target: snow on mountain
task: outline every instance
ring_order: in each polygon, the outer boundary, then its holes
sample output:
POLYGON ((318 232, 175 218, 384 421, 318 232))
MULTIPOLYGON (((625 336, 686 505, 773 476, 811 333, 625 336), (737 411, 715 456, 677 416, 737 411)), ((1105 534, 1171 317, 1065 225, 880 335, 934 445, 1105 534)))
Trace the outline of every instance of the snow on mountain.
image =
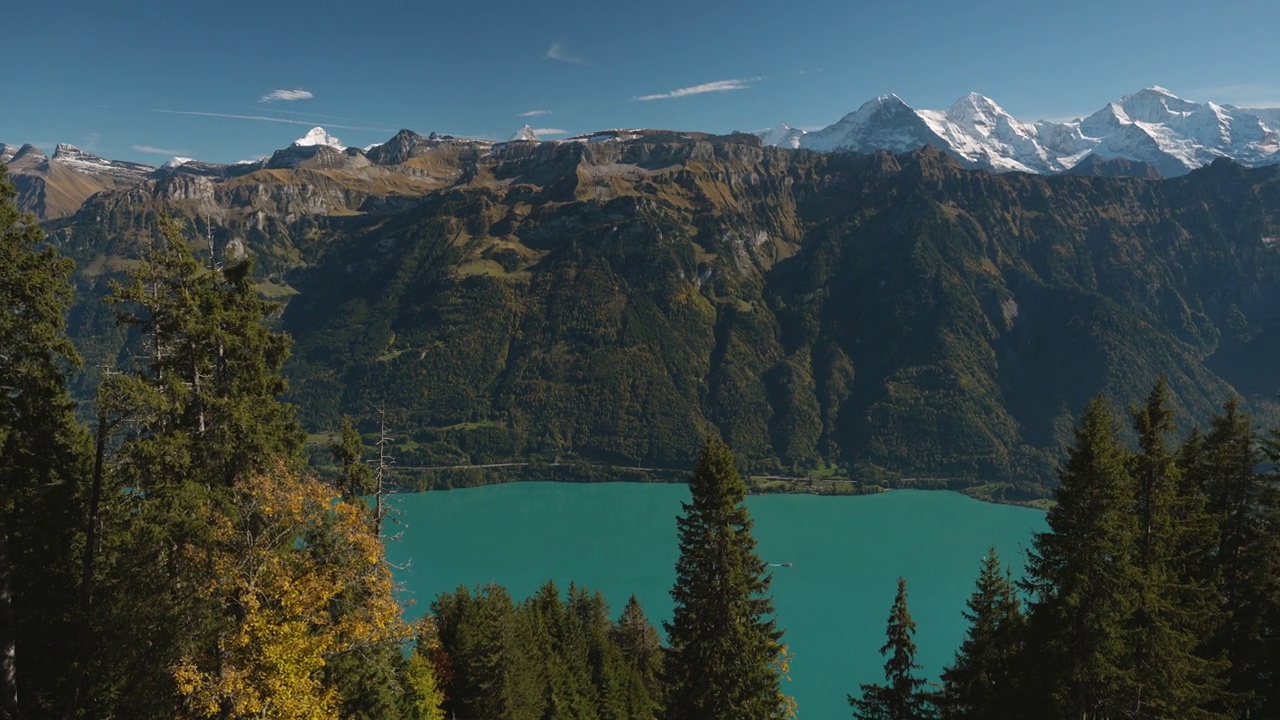
MULTIPOLYGON (((1082 173, 1114 159, 1107 171, 1122 172, 1128 167, 1153 168, 1166 177, 1181 175, 1224 156, 1247 166, 1280 164, 1280 108, 1249 108, 1183 99, 1164 88, 1153 86, 1115 100, 1087 117, 1063 122, 1044 120, 1031 123, 1017 119, 993 100, 975 92, 963 96, 945 110, 915 109, 893 94, 876 97, 826 128, 808 133, 785 123, 753 132, 764 145, 825 151, 907 152, 930 144, 956 157, 964 166, 1002 171, 1059 173, 1079 166, 1082 173)), ((383 165, 403 163, 422 148, 444 141, 490 147, 494 143, 433 134, 425 139, 407 130, 386 142, 351 150, 321 127, 315 127, 287 147, 275 152, 268 161, 246 161, 245 167, 295 168, 306 164, 327 169, 357 170, 370 162, 383 165)), ((224 167, 178 156, 158 170, 142 164, 107 160, 72 145, 60 144, 50 159, 35 147, 0 144, 0 159, 14 172, 45 173, 51 166, 111 180, 111 186, 142 179, 150 173, 225 174, 224 167)), ((571 137, 570 142, 619 142, 643 136, 647 131, 614 129, 571 137)), ((507 142, 540 142, 532 126, 524 125, 507 142)))
POLYGON ((313 128, 305 135, 292 142, 294 146, 302 147, 317 146, 328 146, 340 151, 345 150, 346 146, 336 137, 331 135, 321 127, 318 126, 313 128))
POLYGON ((105 159, 72 145, 59 143, 56 147, 55 152, 49 161, 90 175, 106 175, 120 181, 140 181, 156 168, 144 164, 105 159))
POLYGON ((92 154, 70 144, 58 143, 56 147, 52 160, 68 166, 73 166, 83 170, 105 169, 110 166, 110 161, 92 154))
POLYGON ((538 142, 539 138, 529 124, 525 124, 521 129, 517 131, 509 138, 508 142, 527 141, 538 142))
MULTIPOLYGON (((1251 110, 1208 102, 1203 104, 1181 98, 1156 85, 1115 101, 1084 119, 1067 122, 1040 121, 1033 124, 1018 120, 990 99, 974 92, 961 98, 945 111, 913 109, 895 95, 879 96, 825 129, 801 135, 797 146, 823 151, 844 150, 867 153, 882 149, 901 153, 930 143, 960 159, 966 165, 1001 171, 1052 173, 1068 170, 1092 154, 1103 160, 1116 159, 1146 163, 1166 176, 1180 175, 1225 156, 1247 165, 1280 163, 1280 110, 1251 110)), ((758 132, 765 144, 774 144, 774 129, 758 132)))
POLYGON ((801 138, 805 135, 806 131, 792 127, 784 122, 778 126, 755 131, 751 133, 761 138, 761 142, 765 146, 787 147, 793 149, 800 147, 801 138))
POLYGON ((946 112, 924 110, 916 111, 934 133, 946 140, 950 149, 969 163, 998 170, 1041 172, 1054 172, 1065 168, 1052 161, 1037 139, 1038 132, 1035 126, 1017 120, 991 99, 976 93, 971 93, 956 101, 946 112))
POLYGON ((846 150, 865 153, 887 150, 893 152, 905 152, 930 144, 942 148, 948 147, 947 143, 935 133, 920 115, 897 96, 892 94, 880 96, 865 103, 858 109, 827 128, 805 134, 800 140, 800 147, 821 151, 846 150))

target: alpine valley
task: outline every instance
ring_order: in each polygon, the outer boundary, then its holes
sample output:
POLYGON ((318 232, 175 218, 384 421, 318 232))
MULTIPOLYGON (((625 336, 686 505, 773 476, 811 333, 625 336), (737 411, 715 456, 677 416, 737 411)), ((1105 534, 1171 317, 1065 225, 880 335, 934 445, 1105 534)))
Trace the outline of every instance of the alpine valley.
POLYGON ((1162 373, 1173 389, 1181 419, 1204 418, 1235 393, 1263 420, 1276 418, 1280 371, 1280 112, 1190 102, 1151 87, 1072 123, 1021 122, 983 96, 969 95, 945 111, 914 110, 894 96, 879 97, 827 128, 807 133, 787 127, 728 135, 652 130, 611 130, 561 141, 540 142, 527 126, 506 143, 401 131, 382 145, 351 149, 319 128, 264 160, 225 166, 180 158, 158 168, 105 160, 65 145, 48 157, 33 147, 0 146, 24 208, 36 214, 61 250, 76 259, 82 291, 71 322, 87 360, 79 391, 91 393, 98 369, 119 362, 130 341, 112 330, 107 283, 130 266, 165 211, 179 218, 213 263, 253 256, 261 293, 288 302, 278 322, 294 337, 290 395, 310 432, 332 432, 345 412, 372 432, 383 410, 402 466, 428 467, 537 462, 651 469, 687 468, 706 434, 718 434, 756 472, 794 474, 837 465, 864 479, 944 478, 955 484, 1004 483, 997 496, 1024 499, 1042 495, 1081 407, 1099 391, 1128 402, 1143 397, 1162 373))

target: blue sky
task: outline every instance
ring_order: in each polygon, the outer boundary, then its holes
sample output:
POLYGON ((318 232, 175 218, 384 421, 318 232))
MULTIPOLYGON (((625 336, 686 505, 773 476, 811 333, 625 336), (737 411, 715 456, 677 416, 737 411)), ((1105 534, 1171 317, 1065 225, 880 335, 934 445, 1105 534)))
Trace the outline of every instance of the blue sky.
POLYGON ((894 92, 915 108, 943 108, 971 90, 989 96, 1022 120, 1062 119, 1091 113, 1124 94, 1159 84, 1188 99, 1251 106, 1280 106, 1280 44, 1273 40, 1280 14, 1276 0, 1220 0, 1216 3, 1124 0, 1062 2, 973 0, 793 0, 789 2, 669 0, 623 3, 560 1, 368 2, 47 0, 16 4, 5 11, 7 68, 0 114, 0 141, 12 144, 70 142, 103 156, 158 164, 176 154, 224 163, 266 155, 320 124, 351 146, 383 141, 399 129, 505 139, 527 121, 548 139, 613 127, 648 127, 725 132, 777 125, 824 127, 878 94, 894 92))

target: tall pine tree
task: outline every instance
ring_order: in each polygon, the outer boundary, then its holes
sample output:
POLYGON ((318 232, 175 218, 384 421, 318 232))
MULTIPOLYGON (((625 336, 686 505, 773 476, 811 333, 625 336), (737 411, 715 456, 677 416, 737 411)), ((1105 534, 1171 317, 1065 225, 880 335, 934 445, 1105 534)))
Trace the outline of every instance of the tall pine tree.
POLYGON ((632 667, 651 701, 656 704, 662 698, 661 685, 662 648, 658 633, 646 616, 637 597, 632 595, 610 631, 610 637, 618 647, 625 661, 632 667))
POLYGON ((684 514, 677 519, 680 553, 676 568, 676 581, 671 593, 674 602, 673 619, 664 625, 670 642, 664 670, 667 693, 666 714, 667 720, 766 720, 790 716, 794 706, 781 691, 779 665, 786 658, 781 631, 776 625, 766 566, 756 554, 751 519, 745 506, 746 489, 729 448, 717 439, 707 439, 689 484, 692 500, 682 504, 684 514))
POLYGON ((1022 670, 1017 663, 1024 646, 1025 619, 1016 586, 1010 574, 1002 569, 996 550, 992 547, 983 561, 975 591, 968 601, 964 616, 970 625, 953 664, 944 670, 941 677, 943 687, 937 703, 944 719, 998 720, 1017 716, 1023 708, 1019 704, 1017 686, 1022 670))
POLYGON ((1236 717, 1255 718, 1274 717, 1280 709, 1275 688, 1280 671, 1280 549, 1280 533, 1277 476, 1262 471, 1263 447, 1248 415, 1240 410, 1238 400, 1232 397, 1212 419, 1199 455, 1208 511, 1216 522, 1216 549, 1207 572, 1219 591, 1221 622, 1209 646, 1226 655, 1229 666, 1226 672, 1228 697, 1223 707, 1236 717))
POLYGON ((1031 592, 1029 641, 1037 647, 1038 666, 1035 670, 1045 717, 1101 718, 1119 715, 1128 703, 1135 680, 1131 671, 1127 627, 1135 605, 1132 549, 1136 530, 1132 484, 1126 469, 1127 452, 1118 439, 1118 421, 1108 400, 1099 396, 1090 402, 1075 433, 1075 443, 1059 473, 1061 484, 1056 494, 1057 503, 1046 515, 1050 531, 1036 534, 1029 560, 1026 587, 1031 592))
POLYGON ((910 614, 907 601, 907 588, 905 579, 899 576, 896 593, 887 624, 886 642, 880 649, 881 654, 887 656, 884 668, 886 684, 862 684, 860 697, 847 696, 853 711, 853 716, 859 720, 923 720, 929 716, 927 699, 922 690, 925 681, 916 675, 921 666, 915 662, 916 648, 913 637, 916 631, 916 625, 910 614))
POLYGON ((1133 554, 1136 602, 1128 630, 1134 685, 1127 710, 1129 718, 1156 718, 1207 712, 1218 695, 1217 665, 1199 653, 1205 613, 1211 611, 1207 585, 1185 572, 1186 560, 1183 556, 1190 540, 1183 535, 1195 532, 1198 525, 1197 505, 1189 498, 1180 498, 1181 472, 1168 445, 1168 436, 1176 431, 1168 386, 1162 376, 1142 405, 1131 410, 1139 447, 1129 463, 1134 485, 1136 525, 1133 554))
POLYGON ((74 710, 64 704, 74 696, 75 649, 78 639, 71 633, 83 620, 76 616, 78 591, 77 550, 83 524, 83 494, 77 481, 87 475, 85 435, 74 419, 74 407, 66 388, 66 373, 80 361, 65 333, 64 315, 72 299, 71 264, 48 245, 33 218, 16 211, 14 186, 8 181, 6 168, 0 163, 0 718, 56 717, 74 710))

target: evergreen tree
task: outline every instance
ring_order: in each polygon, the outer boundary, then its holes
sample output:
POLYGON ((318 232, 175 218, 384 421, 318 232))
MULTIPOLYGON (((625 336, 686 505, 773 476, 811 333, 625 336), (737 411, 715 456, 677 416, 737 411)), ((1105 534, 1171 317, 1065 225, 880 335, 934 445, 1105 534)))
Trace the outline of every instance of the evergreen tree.
POLYGON ((634 671, 653 707, 649 711, 650 716, 658 709, 656 705, 662 696, 661 675, 663 652, 659 635, 646 616, 638 599, 632 595, 610 631, 610 639, 618 648, 623 659, 634 671))
POLYGON ((880 649, 881 655, 887 655, 885 666, 886 685, 861 684, 861 697, 848 696, 848 700, 853 709, 853 716, 861 720, 922 720, 928 716, 927 699, 922 690, 925 681, 914 674, 921 666, 915 662, 916 648, 913 638, 917 627, 909 612, 907 600, 906 579, 899 577, 897 591, 887 623, 886 642, 880 649))
POLYGON ((1190 545, 1180 534, 1195 531, 1199 516, 1192 498, 1179 496, 1180 472, 1166 439, 1175 429, 1168 387, 1161 376, 1144 404, 1131 411, 1139 447, 1131 459, 1130 471, 1133 478, 1137 527, 1133 554, 1136 603, 1128 631, 1134 684, 1128 710, 1128 717, 1168 717, 1179 714, 1205 713, 1217 695, 1217 665, 1199 654, 1204 613, 1208 612, 1210 600, 1206 585, 1185 572, 1186 562, 1180 555, 1190 545))
POLYGON ((1056 504, 1047 514, 1049 531, 1035 535, 1027 573, 1026 587, 1032 594, 1029 616, 1029 640, 1040 663, 1034 670, 1046 717, 1099 718, 1118 715, 1126 707, 1135 683, 1130 662, 1127 628, 1135 603, 1132 551, 1136 529, 1132 485, 1126 469, 1127 452, 1118 441, 1118 422, 1107 399, 1099 397, 1090 402, 1075 433, 1075 442, 1059 475, 1061 484, 1056 494, 1056 504))
POLYGON ((437 624, 442 658, 446 716, 500 720, 542 720, 546 698, 541 652, 552 641, 528 622, 528 616, 518 617, 516 607, 506 589, 499 585, 490 584, 472 593, 463 587, 434 601, 431 608, 437 624))
POLYGON ((1213 417, 1200 454, 1208 511, 1217 523, 1216 549, 1208 573, 1215 583, 1221 600, 1220 613, 1222 620, 1209 646, 1225 654, 1228 660, 1226 709, 1234 716, 1249 718, 1274 717, 1277 712, 1276 678, 1280 676, 1280 561, 1280 541, 1276 475, 1260 471, 1264 451, 1248 415, 1240 411, 1238 400, 1233 397, 1224 404, 1224 412, 1213 417))
POLYGON ((963 614, 970 625, 953 664, 944 670, 941 676, 943 687, 937 703, 945 719, 996 720, 1018 716, 1020 709, 1016 689, 1022 668, 1017 664, 1023 649, 1025 620, 1016 586, 1008 572, 1002 570, 995 548, 991 547, 983 561, 975 591, 967 602, 968 610, 963 614))
POLYGON ((72 299, 71 263, 46 244, 34 218, 17 212, 14 189, 0 163, 0 718, 54 717, 71 713, 66 703, 73 698, 77 639, 73 633, 83 620, 77 616, 79 542, 83 525, 83 495, 77 481, 87 475, 86 436, 74 419, 74 407, 66 389, 66 373, 80 361, 65 333, 64 315, 72 299))
POLYGON ((330 446, 331 453, 342 469, 340 488, 345 499, 353 500, 373 492, 376 488, 376 479, 373 469, 363 461, 364 445, 360 434, 354 426, 349 416, 343 414, 338 440, 330 446))
POLYGON ((771 577, 755 551, 755 540, 751 533, 752 522, 745 506, 745 486, 727 446, 709 437, 701 452, 690 485, 692 502, 682 504, 684 514, 677 519, 680 553, 676 568, 676 582, 671 592, 674 602, 673 619, 665 625, 670 647, 664 664, 667 720, 764 720, 787 717, 793 711, 791 700, 780 691, 779 664, 786 656, 768 592, 771 577))
POLYGON ((145 354, 142 368, 130 368, 129 376, 141 387, 132 394, 141 401, 150 390, 151 405, 140 421, 144 427, 128 440, 123 464, 135 474, 130 480, 149 490, 172 480, 193 481, 224 489, 240 478, 273 470, 281 460, 296 468, 301 464, 302 435, 291 406, 279 401, 286 388, 281 370, 290 350, 291 338, 267 327, 266 322, 279 307, 258 297, 252 281, 252 258, 228 267, 202 268, 174 220, 161 218, 155 243, 147 250, 126 284, 116 284, 110 301, 116 305, 119 323, 139 330, 145 354))
POLYGON ((607 603, 600 593, 589 593, 572 585, 563 601, 555 584, 549 581, 524 602, 515 606, 501 586, 487 586, 473 594, 464 588, 438 598, 431 608, 435 614, 432 636, 419 635, 419 649, 429 655, 437 670, 446 697, 445 710, 460 717, 484 717, 498 720, 543 719, 594 720, 653 720, 656 704, 642 677, 613 638, 607 603))

